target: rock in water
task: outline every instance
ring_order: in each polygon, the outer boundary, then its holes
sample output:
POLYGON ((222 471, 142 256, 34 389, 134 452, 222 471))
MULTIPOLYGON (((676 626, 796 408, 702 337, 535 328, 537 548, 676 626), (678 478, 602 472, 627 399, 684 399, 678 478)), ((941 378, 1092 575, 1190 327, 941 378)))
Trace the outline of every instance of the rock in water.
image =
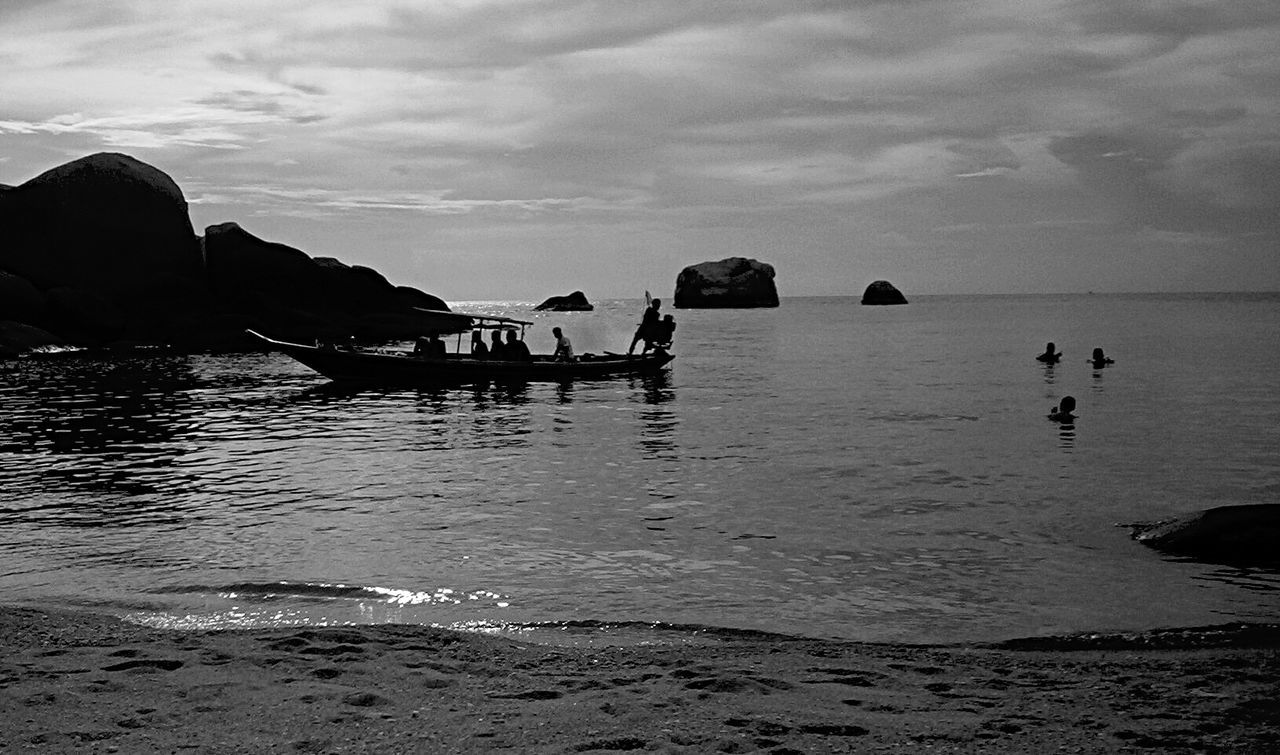
POLYGON ((408 338, 423 332, 424 318, 414 309, 449 310, 445 301, 410 287, 395 287, 376 271, 362 266, 351 266, 329 257, 312 258, 301 250, 259 238, 232 222, 207 227, 203 243, 209 285, 227 308, 273 333, 301 339, 317 335, 332 337, 352 332, 371 339, 408 338))
POLYGON ((44 295, 24 278, 0 270, 0 319, 15 320, 19 322, 38 322, 44 315, 47 308, 44 295))
POLYGON ((1219 507, 1151 525, 1135 525, 1133 538, 1161 552, 1216 563, 1245 564, 1280 564, 1280 504, 1255 504, 1219 507))
POLYGON ((4 248, 0 253, 0 266, 45 290, 65 285, 92 291, 105 298, 145 296, 170 277, 197 278, 200 274, 199 245, 188 216, 187 203, 179 187, 167 174, 124 154, 99 153, 64 164, 0 194, 0 227, 3 231, 4 248))
POLYGON ((0 356, 66 340, 80 346, 173 345, 183 348, 257 348, 243 332, 248 327, 295 339, 351 335, 372 340, 407 339, 440 322, 419 310, 448 310, 443 300, 413 288, 392 286, 378 271, 325 258, 314 259, 300 250, 258 239, 231 222, 209 227, 204 238, 194 235, 183 193, 169 175, 122 153, 99 153, 56 167, 16 187, 0 185, 0 320, 9 321, 7 343, 0 356))
POLYGON ((27 324, 4 320, 0 320, 0 358, 12 358, 34 351, 65 345, 65 341, 56 335, 27 324))
POLYGON ((894 286, 890 282, 883 280, 877 280, 868 285, 860 302, 864 305, 892 305, 907 304, 908 302, 904 295, 894 286))
POLYGON ((678 274, 673 305, 678 308, 731 308, 776 307, 780 304, 774 280, 775 271, 772 265, 748 258, 734 257, 718 261, 710 261, 686 267, 678 274))
POLYGON ((591 311, 595 308, 587 299, 582 291, 574 291, 573 293, 563 296, 552 296, 534 308, 535 311, 591 311))

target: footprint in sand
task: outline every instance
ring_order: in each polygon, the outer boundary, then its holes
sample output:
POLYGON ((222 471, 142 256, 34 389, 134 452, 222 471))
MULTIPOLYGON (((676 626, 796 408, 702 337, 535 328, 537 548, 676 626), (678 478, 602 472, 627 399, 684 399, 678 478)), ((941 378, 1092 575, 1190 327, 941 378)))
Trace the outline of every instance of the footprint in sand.
POLYGON ((184 661, 173 659, 137 659, 102 667, 102 671, 125 671, 135 669, 156 669, 170 671, 180 668, 184 665, 184 661))
POLYGON ((502 694, 491 694, 487 696, 494 699, 540 700, 546 700, 557 699, 563 696, 561 692, 553 690, 529 690, 521 692, 502 694))

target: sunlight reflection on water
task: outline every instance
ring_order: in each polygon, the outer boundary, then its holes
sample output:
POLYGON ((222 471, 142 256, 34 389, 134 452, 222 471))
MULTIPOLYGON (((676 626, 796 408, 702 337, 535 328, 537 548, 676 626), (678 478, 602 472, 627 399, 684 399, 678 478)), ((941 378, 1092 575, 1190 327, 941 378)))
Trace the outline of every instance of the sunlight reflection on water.
MULTIPOLYGON (((1272 378, 1280 362, 1273 350, 1256 350, 1250 333, 1280 325, 1277 301, 1083 297, 922 297, 907 308, 862 308, 844 299, 787 300, 777 311, 681 311, 674 368, 660 377, 565 384, 374 390, 337 387, 279 355, 168 356, 107 360, 75 355, 0 364, 1 586, 12 600, 114 607, 184 626, 309 623, 535 624, 568 620, 659 621, 861 639, 938 639, 1149 626, 1277 616, 1275 580, 1162 559, 1129 541, 1117 523, 1159 518, 1211 505, 1270 501, 1276 492, 1280 407, 1272 378), (1069 393, 1080 398, 1079 419, 1069 427, 1044 420, 1045 409, 1069 393), (1062 364, 1048 369, 1031 358, 1050 336, 1068 353, 1062 364), (1117 365, 1094 372, 1082 360, 1094 343, 1104 343, 1117 365), (279 584, 351 587, 353 594, 262 590, 279 584)), ((639 309, 636 302, 605 303, 591 314, 539 318, 535 339, 551 324, 627 340, 639 309)))

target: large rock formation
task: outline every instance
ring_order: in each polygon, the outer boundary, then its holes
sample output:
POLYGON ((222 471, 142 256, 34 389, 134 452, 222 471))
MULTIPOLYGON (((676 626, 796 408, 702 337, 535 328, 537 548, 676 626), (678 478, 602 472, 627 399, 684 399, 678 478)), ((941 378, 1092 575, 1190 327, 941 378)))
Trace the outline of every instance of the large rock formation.
POLYGON ((124 154, 100 153, 54 168, 0 195, 0 237, 5 241, 0 266, 41 289, 65 286, 111 295, 144 296, 168 276, 195 278, 199 275, 199 248, 181 189, 164 173, 124 154))
POLYGON ((552 296, 534 308, 535 311, 590 311, 594 309, 582 291, 575 291, 569 295, 559 296, 552 296))
POLYGON ((66 345, 64 341, 57 336, 41 329, 22 323, 6 320, 0 320, 0 358, 11 358, 32 352, 52 349, 66 345))
POLYGON ((864 292, 861 302, 864 305, 896 305, 908 303, 904 295, 890 282, 883 280, 877 280, 868 285, 864 292))
POLYGON ((728 308, 775 307, 780 305, 774 281, 775 273, 773 266, 752 259, 734 257, 718 261, 709 261, 684 268, 677 277, 673 306, 680 308, 728 308))
POLYGON ((47 307, 44 296, 37 288, 24 278, 0 270, 0 320, 9 319, 19 321, 33 321, 42 319, 46 313, 47 307))
POLYGON ((314 258, 289 246, 260 239, 232 222, 209 227, 203 240, 204 256, 210 288, 224 307, 250 321, 269 320, 271 333, 290 338, 335 337, 351 335, 368 338, 407 338, 421 333, 423 320, 414 309, 448 310, 447 304, 438 298, 412 288, 392 286, 382 275, 367 267, 349 266, 333 258, 314 258))
POLYGON ((181 189, 164 173, 127 155, 102 153, 88 156, 46 172, 17 187, 0 187, 0 319, 9 321, 8 331, 25 335, 9 340, 16 345, 44 337, 91 347, 116 343, 170 345, 185 348, 240 348, 251 344, 242 333, 247 326, 283 337, 354 336, 372 339, 404 338, 418 333, 423 317, 417 309, 448 310, 443 300, 412 288, 394 286, 376 271, 326 258, 314 259, 299 250, 259 239, 232 222, 209 227, 203 240, 194 233, 181 189))
POLYGON ((1146 545, 1169 554, 1218 563, 1241 564, 1280 564, 1280 504, 1255 504, 1218 507, 1159 523, 1134 526, 1134 538, 1146 545))

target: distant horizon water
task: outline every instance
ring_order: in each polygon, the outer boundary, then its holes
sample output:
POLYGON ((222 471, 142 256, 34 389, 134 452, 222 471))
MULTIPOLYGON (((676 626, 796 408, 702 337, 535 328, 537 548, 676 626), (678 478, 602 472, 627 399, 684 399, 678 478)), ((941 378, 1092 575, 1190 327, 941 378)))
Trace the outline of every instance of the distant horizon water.
MULTIPOLYGON (((786 297, 777 309, 673 310, 678 324, 672 369, 657 378, 382 390, 339 387, 278 353, 69 356, 0 361, 0 589, 10 604, 99 609, 161 626, 203 628, 390 621, 467 628, 587 627, 652 622, 852 640, 935 642, 1280 620, 1280 573, 1168 558, 1133 541, 1125 524, 1158 520, 1221 505, 1275 502, 1280 492, 1280 351, 1270 346, 1280 328, 1279 293, 914 295, 907 306, 861 306, 854 297, 786 297), (1045 418, 1065 394, 1077 397, 1077 420, 1068 427, 1045 418), (1049 340, 1066 354, 1056 367, 1034 360, 1049 340), (1096 370, 1086 361, 1101 346, 1116 363, 1096 370)), ((636 299, 599 300, 589 313, 531 313, 525 303, 476 303, 483 311, 533 320, 531 347, 549 352, 549 325, 563 325, 579 351, 625 350, 643 305, 636 299)))
MULTIPOLYGON (((913 297, 1045 297, 1102 296, 1181 296, 1260 295, 1264 296, 1280 294, 1280 289, 1191 290, 1147 291, 1012 292, 970 292, 966 293, 914 292, 899 288, 908 300, 908 305, 866 305, 871 306, 908 306, 913 297)), ((567 290, 565 293, 534 297, 459 298, 446 300, 450 305, 468 303, 525 305, 534 306, 554 296, 561 296, 572 292, 567 290)), ((779 290, 779 300, 796 299, 850 298, 861 299, 863 292, 786 294, 779 290)), ((641 296, 603 296, 596 298, 584 290, 589 302, 622 302, 643 300, 641 296)), ((650 295, 663 301, 665 306, 670 306, 674 298, 674 291, 656 292, 649 288, 650 295)), ((756 309, 748 307, 727 309, 756 309)), ((702 308, 686 308, 690 311, 702 308)))

